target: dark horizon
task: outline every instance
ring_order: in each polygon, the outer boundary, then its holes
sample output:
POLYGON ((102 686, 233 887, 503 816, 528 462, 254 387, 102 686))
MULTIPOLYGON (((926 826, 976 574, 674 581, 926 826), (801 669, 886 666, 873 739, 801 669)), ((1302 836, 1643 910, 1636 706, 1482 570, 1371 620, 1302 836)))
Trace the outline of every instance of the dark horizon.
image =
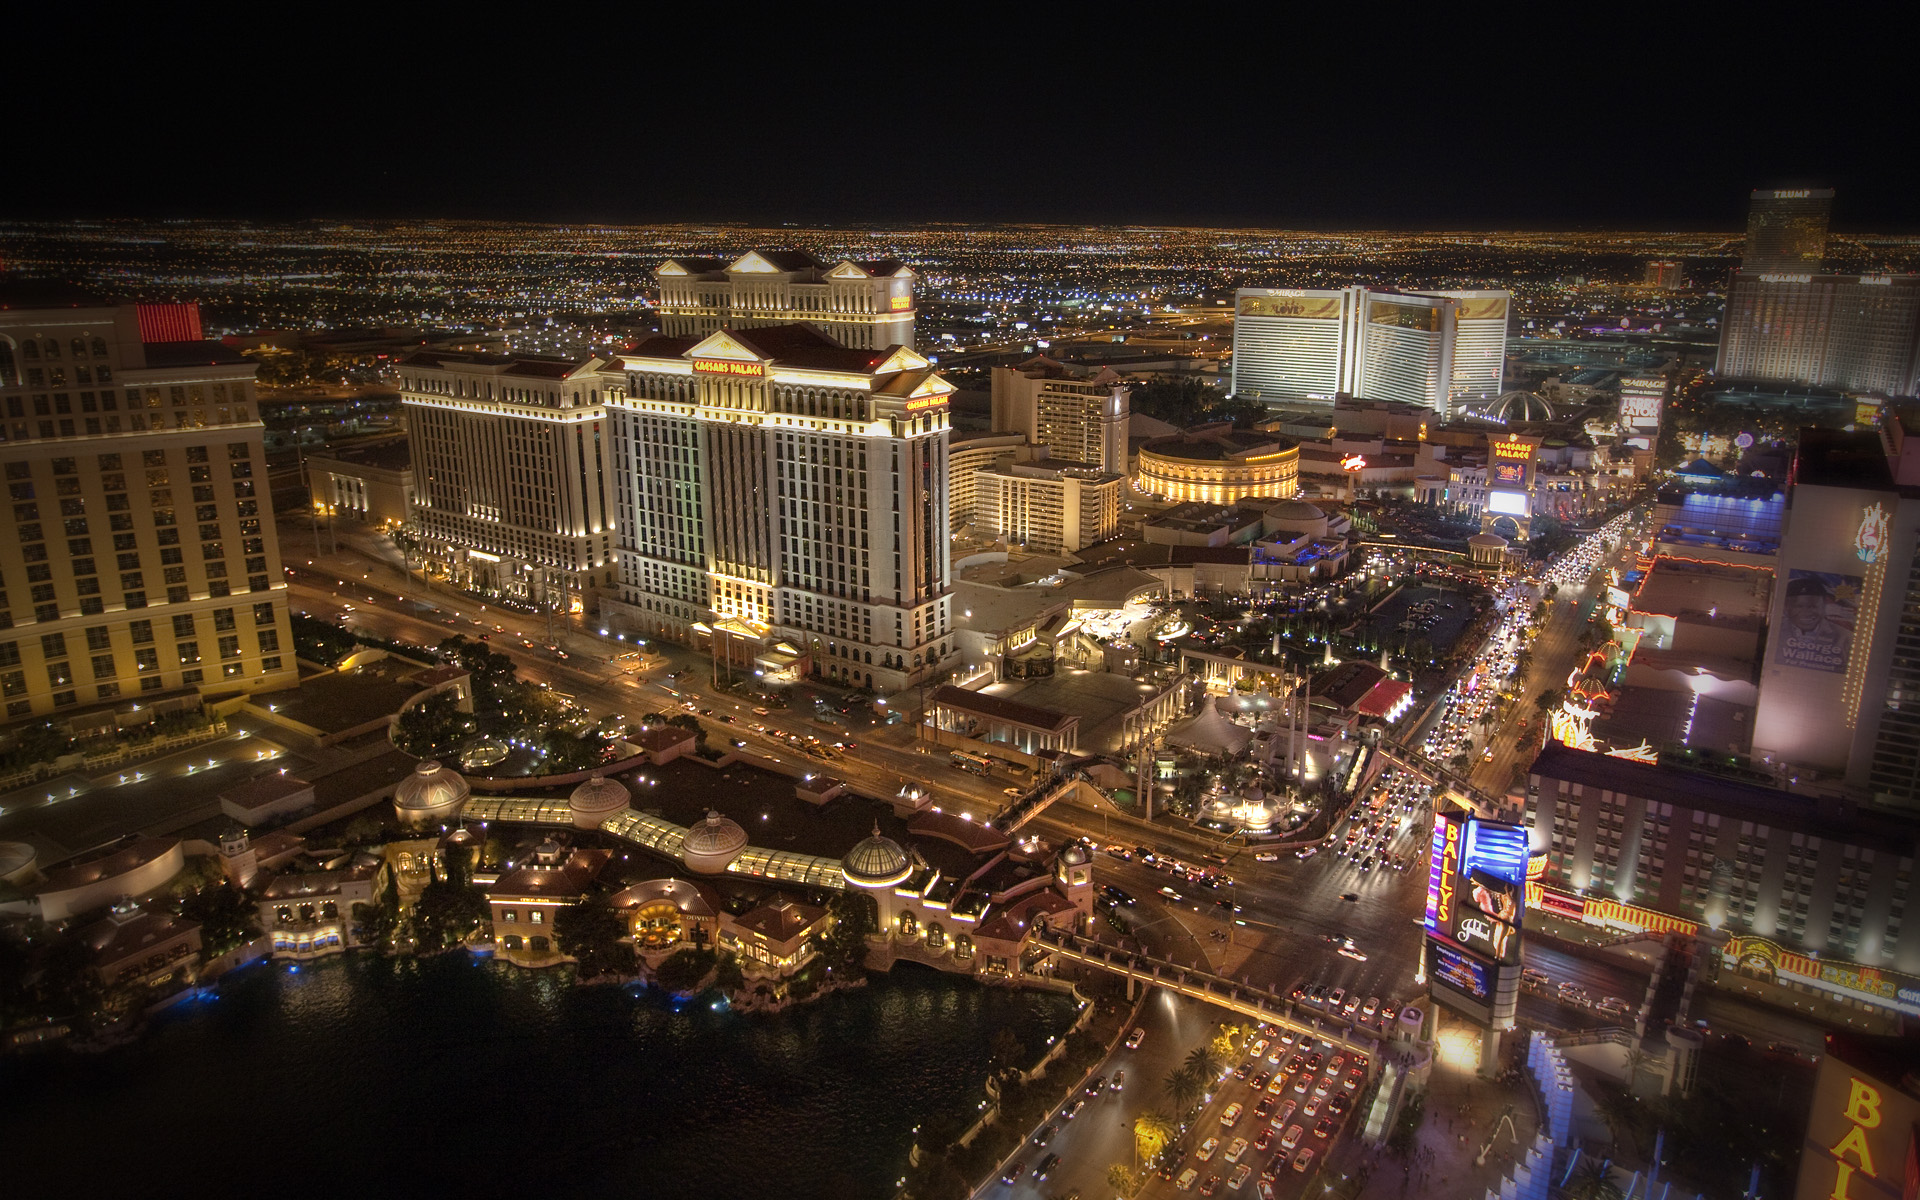
POLYGON ((443 22, 413 28, 186 24, 115 25, 80 63, 28 55, 12 93, 45 162, 17 171, 0 216, 17 219, 488 220, 625 225, 711 223, 834 227, 1039 224, 1349 232, 1742 232, 1751 188, 1819 184, 1837 189, 1832 221, 1836 233, 1920 234, 1905 157, 1909 103, 1892 74, 1863 69, 1847 46, 1671 13, 1638 27, 1559 15, 1393 32, 1293 30, 1286 45, 1223 28, 1108 44, 1117 35, 1025 14, 1004 28, 917 30, 911 18, 882 27, 799 29, 797 41, 656 29, 650 13, 645 38, 551 26, 480 31, 443 22), (125 99, 120 80, 165 82, 125 99), (105 131, 77 141, 59 129, 105 131))

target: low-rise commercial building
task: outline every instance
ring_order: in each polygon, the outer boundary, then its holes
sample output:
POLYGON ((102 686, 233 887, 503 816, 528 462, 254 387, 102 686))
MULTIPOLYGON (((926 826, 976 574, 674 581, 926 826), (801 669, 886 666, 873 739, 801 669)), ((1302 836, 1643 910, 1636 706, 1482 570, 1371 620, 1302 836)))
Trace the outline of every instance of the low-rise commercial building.
POLYGON ((361 445, 324 449, 306 455, 306 472, 311 497, 321 514, 392 528, 403 525, 410 519, 414 493, 414 480, 410 451, 404 436, 361 445))

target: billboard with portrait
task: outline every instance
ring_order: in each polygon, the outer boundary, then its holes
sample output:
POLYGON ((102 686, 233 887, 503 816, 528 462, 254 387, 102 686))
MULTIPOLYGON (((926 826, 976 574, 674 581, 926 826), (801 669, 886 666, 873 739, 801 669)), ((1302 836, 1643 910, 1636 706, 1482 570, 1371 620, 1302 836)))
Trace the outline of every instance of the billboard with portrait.
POLYGON ((1855 627, 1857 606, 1862 578, 1858 576, 1794 569, 1788 572, 1783 625, 1776 637, 1776 662, 1780 665, 1828 673, 1845 672, 1855 627))
POLYGON ((1498 461, 1492 464, 1490 482, 1497 487, 1526 488, 1526 464, 1506 461, 1498 461))

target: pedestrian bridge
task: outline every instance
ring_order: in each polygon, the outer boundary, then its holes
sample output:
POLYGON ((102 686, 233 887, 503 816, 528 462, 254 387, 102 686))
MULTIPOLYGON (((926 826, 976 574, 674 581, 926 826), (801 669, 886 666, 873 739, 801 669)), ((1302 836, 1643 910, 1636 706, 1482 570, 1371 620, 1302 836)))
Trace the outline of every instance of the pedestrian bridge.
POLYGON ((1504 802, 1490 795, 1459 774, 1402 742, 1383 737, 1374 748, 1382 759, 1417 776, 1430 784, 1460 794, 1480 816, 1492 817, 1507 807, 1504 802))
POLYGON ((1058 958, 1103 970, 1137 981, 1225 1008, 1244 1016, 1329 1042, 1345 1051, 1366 1054, 1370 1079, 1380 1066, 1379 1038, 1333 1015, 1300 1016, 1288 997, 1196 968, 1150 957, 1094 938, 1042 927, 1031 933, 1032 944, 1052 951, 1058 958))
POLYGON ((1012 834, 1058 800, 1073 793, 1077 787, 1083 786, 1079 781, 1048 778, 1041 781, 992 819, 991 824, 1003 833, 1012 834))

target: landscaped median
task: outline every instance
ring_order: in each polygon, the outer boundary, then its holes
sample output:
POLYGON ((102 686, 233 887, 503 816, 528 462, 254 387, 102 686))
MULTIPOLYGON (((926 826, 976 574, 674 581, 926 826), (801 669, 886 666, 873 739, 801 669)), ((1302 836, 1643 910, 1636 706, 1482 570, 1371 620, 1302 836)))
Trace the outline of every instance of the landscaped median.
POLYGON ((988 1079, 980 1118, 962 1130, 955 1121, 932 1120, 918 1129, 901 1195, 917 1200, 959 1200, 972 1194, 999 1171, 1010 1157, 1023 1151, 1034 1129, 1073 1095, 1085 1087, 1091 1075, 1113 1053, 1126 1030, 1134 1027, 1149 988, 1131 1006, 1117 993, 1100 992, 1089 1000, 1076 987, 1073 991, 1085 1005, 1075 1025, 1032 1067, 1022 1071, 1007 1062, 1019 1049, 1016 1039, 996 1040, 995 1055, 1000 1065, 988 1079))

